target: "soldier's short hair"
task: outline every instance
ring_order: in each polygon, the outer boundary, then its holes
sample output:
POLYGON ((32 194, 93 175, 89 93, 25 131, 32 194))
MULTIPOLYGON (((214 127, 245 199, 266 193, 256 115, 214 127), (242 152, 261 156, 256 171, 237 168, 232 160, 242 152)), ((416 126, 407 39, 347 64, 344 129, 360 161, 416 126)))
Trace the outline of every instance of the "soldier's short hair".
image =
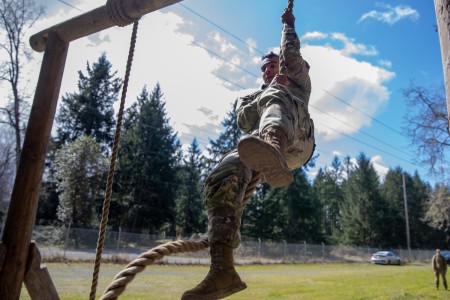
POLYGON ((270 51, 270 52, 263 55, 262 54, 261 61, 263 61, 267 59, 269 59, 273 57, 278 57, 280 56, 272 51, 270 51))

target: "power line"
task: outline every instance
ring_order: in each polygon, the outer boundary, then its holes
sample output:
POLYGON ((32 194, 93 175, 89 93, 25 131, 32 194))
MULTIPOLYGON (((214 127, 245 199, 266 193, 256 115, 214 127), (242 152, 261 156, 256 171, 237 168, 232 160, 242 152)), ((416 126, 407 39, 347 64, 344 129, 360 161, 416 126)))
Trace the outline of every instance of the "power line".
POLYGON ((207 18, 190 8, 183 4, 179 3, 178 4, 192 13, 196 15, 212 25, 229 35, 247 46, 259 53, 263 55, 265 53, 251 45, 237 36, 220 26, 216 23, 207 18))
POLYGON ((81 12, 85 12, 84 11, 73 5, 62 0, 56 0, 68 6, 77 10, 81 12))
POLYGON ((344 103, 361 113, 373 120, 387 128, 400 135, 403 137, 405 137, 403 134, 390 126, 380 121, 373 117, 361 110, 355 107, 349 103, 339 97, 328 91, 324 89, 322 90, 334 97, 340 101, 344 103))
POLYGON ((249 74, 257 78, 259 78, 259 76, 236 64, 227 59, 226 59, 213 51, 193 41, 191 43, 203 49, 209 53, 210 53, 228 63, 249 74))
POLYGON ((355 128, 355 127, 350 124, 323 110, 311 104, 309 104, 310 106, 319 111, 330 116, 331 117, 354 129, 359 132, 363 133, 364 135, 368 136, 377 141, 393 149, 409 156, 411 154, 398 148, 393 146, 374 136, 360 129, 355 128))
POLYGON ((315 123, 334 131, 362 144, 369 147, 386 154, 399 160, 401 160, 407 163, 417 167, 415 164, 391 153, 383 150, 379 148, 362 141, 347 134, 339 131, 326 125, 315 122, 315 123))

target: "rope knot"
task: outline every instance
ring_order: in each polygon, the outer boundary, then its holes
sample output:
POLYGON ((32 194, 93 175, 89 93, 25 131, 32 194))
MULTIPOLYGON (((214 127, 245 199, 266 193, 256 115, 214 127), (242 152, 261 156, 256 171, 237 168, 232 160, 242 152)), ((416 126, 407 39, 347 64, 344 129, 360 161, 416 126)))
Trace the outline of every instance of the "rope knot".
POLYGON ((106 10, 109 17, 113 22, 116 26, 122 27, 126 26, 139 20, 141 18, 133 18, 127 15, 122 5, 123 0, 107 0, 106 6, 106 10))

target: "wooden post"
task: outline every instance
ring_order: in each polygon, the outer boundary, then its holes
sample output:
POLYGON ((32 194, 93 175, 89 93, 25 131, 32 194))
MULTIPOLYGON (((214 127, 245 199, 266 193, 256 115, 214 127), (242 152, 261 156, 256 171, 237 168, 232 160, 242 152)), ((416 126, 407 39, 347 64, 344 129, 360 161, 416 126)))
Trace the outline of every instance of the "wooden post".
POLYGON ((450 68, 450 0, 434 0, 436 13, 437 23, 439 35, 443 68, 446 95, 448 126, 448 131, 450 134, 450 68))
POLYGON ((7 249, 3 265, 0 271, 0 300, 14 300, 19 299, 24 278, 27 259, 28 258, 33 227, 35 220, 40 186, 48 143, 52 127, 69 44, 61 40, 55 32, 49 32, 47 46, 45 51, 32 107, 23 146, 5 225, 2 242, 7 249))
MULTIPOLYGON (((48 32, 53 31, 57 32, 60 37, 63 41, 70 42, 77 39, 105 29, 112 27, 116 25, 110 18, 106 6, 103 6, 81 15, 42 31, 30 37, 30 44, 33 49, 40 52, 44 50, 48 34, 48 32)), ((183 1, 181 0, 122 0, 121 5, 124 13, 130 18, 137 19, 146 14, 158 10, 162 8, 183 1)))

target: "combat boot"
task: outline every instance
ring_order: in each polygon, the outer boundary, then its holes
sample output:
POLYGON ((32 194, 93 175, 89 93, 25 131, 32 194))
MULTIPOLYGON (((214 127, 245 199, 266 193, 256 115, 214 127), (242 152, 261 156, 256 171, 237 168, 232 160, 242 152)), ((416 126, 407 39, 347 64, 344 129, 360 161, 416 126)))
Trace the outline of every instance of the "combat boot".
POLYGON ((287 135, 281 128, 269 126, 261 133, 259 137, 251 135, 246 136, 239 141, 238 146, 238 153, 241 160, 247 168, 261 172, 264 176, 267 183, 274 188, 281 187, 291 184, 293 181, 293 176, 288 167, 287 166, 284 154, 287 142, 287 135))
POLYGON ((226 244, 219 243, 215 243, 210 246, 211 264, 209 272, 203 281, 194 288, 183 293, 181 300, 200 300, 221 299, 244 289, 247 287, 245 283, 241 281, 240 277, 234 268, 233 249, 232 247, 226 244))

